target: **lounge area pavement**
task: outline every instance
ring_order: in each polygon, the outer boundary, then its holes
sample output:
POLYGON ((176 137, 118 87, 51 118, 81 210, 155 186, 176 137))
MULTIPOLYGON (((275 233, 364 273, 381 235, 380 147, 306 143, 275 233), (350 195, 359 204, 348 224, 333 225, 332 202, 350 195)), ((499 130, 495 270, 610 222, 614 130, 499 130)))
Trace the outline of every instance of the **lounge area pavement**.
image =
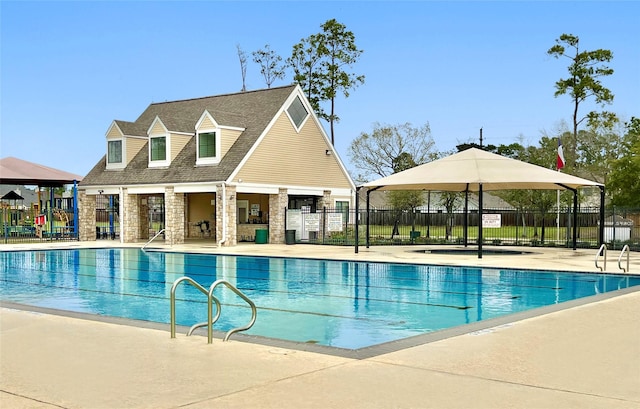
MULTIPOLYGON (((363 359, 356 359, 233 340, 223 342, 217 338, 210 346, 204 337, 179 335, 172 340, 167 331, 0 307, 0 408, 16 408, 366 408, 640 408, 640 290, 626 290, 621 295, 445 339, 363 359)), ((549 269, 573 271, 596 271, 594 263, 595 250, 529 249, 534 254, 510 255, 487 254, 480 260, 474 255, 428 255, 421 246, 373 247, 353 255, 353 248, 295 245, 243 245, 221 249, 203 243, 167 246, 166 250, 219 252, 238 254, 307 257, 549 269)), ((640 254, 632 253, 631 274, 640 272, 640 254)), ((607 272, 618 272, 615 258, 610 251, 607 272)), ((89 245, 102 246, 101 241, 89 245)))

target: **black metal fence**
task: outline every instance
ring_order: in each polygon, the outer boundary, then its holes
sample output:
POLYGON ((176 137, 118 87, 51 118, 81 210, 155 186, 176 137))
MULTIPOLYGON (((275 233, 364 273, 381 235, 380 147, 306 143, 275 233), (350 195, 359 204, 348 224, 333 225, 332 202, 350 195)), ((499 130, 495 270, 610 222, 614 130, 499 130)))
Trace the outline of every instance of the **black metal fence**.
POLYGON ((53 203, 44 200, 40 206, 33 206, 26 208, 17 206, 9 207, 3 207, 0 212, 1 243, 30 243, 48 241, 73 241, 78 240, 78 232, 76 226, 76 215, 72 200, 54 200, 53 203))
POLYGON ((119 203, 119 195, 96 195, 96 239, 107 239, 114 240, 120 236, 119 203))
MULTIPOLYGON (((443 211, 399 211, 395 209, 376 209, 367 213, 364 209, 359 212, 325 208, 314 213, 302 210, 288 210, 286 229, 290 232, 295 230, 295 243, 343 245, 355 245, 355 219, 359 216, 359 244, 381 245, 432 244, 477 244, 478 237, 479 215, 476 210, 466 214, 462 211, 447 212, 443 211)), ((544 214, 532 210, 500 209, 483 209, 483 245, 511 245, 541 247, 573 247, 573 214, 571 208, 563 208, 558 212, 544 214)), ((622 209, 610 208, 605 211, 604 240, 611 249, 620 249, 626 244, 633 250, 640 251, 640 209, 622 209)), ((600 208, 583 208, 578 208, 576 231, 577 239, 576 246, 582 248, 599 248, 600 208)))

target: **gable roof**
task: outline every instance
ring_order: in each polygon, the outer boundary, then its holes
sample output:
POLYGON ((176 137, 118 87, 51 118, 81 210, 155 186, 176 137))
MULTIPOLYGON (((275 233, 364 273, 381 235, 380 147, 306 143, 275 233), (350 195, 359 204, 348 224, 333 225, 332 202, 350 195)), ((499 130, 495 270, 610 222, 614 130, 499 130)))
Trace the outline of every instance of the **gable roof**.
POLYGON ((244 128, 242 133, 216 166, 196 166, 196 138, 192 138, 167 168, 148 168, 148 142, 123 170, 106 171, 106 154, 86 176, 80 185, 118 185, 225 181, 246 155, 298 85, 291 85, 281 87, 193 99, 151 104, 134 123, 123 121, 115 121, 126 135, 147 137, 146 132, 157 116, 170 132, 195 134, 195 126, 206 109, 220 126, 244 128))

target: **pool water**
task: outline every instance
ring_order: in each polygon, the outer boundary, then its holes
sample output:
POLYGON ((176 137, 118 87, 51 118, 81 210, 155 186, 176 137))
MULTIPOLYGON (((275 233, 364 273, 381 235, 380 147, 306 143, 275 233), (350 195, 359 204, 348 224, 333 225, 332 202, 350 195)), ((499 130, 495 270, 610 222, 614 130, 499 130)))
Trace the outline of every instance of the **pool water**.
MULTIPOLYGON (((228 280, 254 301, 258 310, 257 323, 246 333, 267 337, 351 349, 361 348, 602 293, 640 285, 640 276, 465 267, 266 257, 257 257, 147 251, 129 248, 87 249, 5 252, 0 253, 0 299, 34 306, 163 323, 170 323, 170 292, 173 282, 182 276, 188 276, 207 288, 217 279, 228 280)), ((176 291, 176 315, 178 324, 189 326, 207 319, 207 297, 191 286, 184 283, 176 291)), ((246 324, 252 315, 248 306, 232 292, 220 285, 215 294, 222 303, 222 315, 213 328, 224 331, 246 324)))

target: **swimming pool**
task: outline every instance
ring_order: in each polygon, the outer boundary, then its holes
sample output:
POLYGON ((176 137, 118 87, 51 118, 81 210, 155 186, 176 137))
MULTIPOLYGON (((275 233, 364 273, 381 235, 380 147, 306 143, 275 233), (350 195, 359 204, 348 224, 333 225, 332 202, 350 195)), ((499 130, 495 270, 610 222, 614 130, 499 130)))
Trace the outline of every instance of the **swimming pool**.
MULTIPOLYGON (((226 279, 257 303, 258 321, 247 333, 258 336, 353 350, 516 313, 597 294, 640 285, 640 276, 405 264, 268 257, 258 257, 147 251, 131 248, 112 248, 0 252, 0 300, 40 307, 169 324, 170 317, 169 296, 173 281, 188 275, 207 289, 216 279, 226 279)), ((206 321, 207 298, 192 286, 184 285, 177 288, 176 316, 178 324, 187 326, 206 321)), ((221 318, 215 325, 216 330, 226 330, 247 324, 251 311, 235 294, 220 287, 215 293, 223 305, 221 318)))

